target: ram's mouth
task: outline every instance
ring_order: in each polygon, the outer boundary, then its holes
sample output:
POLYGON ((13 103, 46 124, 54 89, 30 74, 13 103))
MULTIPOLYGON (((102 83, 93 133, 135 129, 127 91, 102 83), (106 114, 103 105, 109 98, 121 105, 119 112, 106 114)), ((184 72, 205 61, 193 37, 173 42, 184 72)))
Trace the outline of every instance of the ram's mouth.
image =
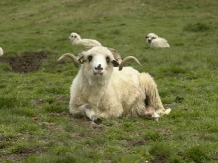
POLYGON ((93 71, 94 75, 101 75, 102 76, 103 75, 103 71, 101 70, 95 70, 93 71))

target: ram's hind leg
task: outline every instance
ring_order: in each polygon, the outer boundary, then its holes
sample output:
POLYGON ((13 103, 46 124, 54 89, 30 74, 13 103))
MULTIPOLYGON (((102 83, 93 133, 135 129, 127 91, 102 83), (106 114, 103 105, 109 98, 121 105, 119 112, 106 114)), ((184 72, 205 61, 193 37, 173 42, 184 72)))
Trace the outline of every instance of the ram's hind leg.
POLYGON ((161 101, 158 91, 157 86, 155 82, 152 77, 148 74, 144 74, 143 79, 145 85, 145 89, 146 97, 145 104, 150 107, 150 106, 154 108, 155 111, 154 112, 152 116, 155 117, 153 118, 159 117, 164 114, 169 114, 171 110, 172 109, 169 109, 165 110, 161 101))

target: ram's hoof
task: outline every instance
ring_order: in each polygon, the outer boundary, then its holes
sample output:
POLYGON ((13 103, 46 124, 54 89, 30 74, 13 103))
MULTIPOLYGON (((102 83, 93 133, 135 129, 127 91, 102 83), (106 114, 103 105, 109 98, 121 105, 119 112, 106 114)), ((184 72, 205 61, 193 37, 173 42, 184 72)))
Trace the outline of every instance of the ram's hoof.
POLYGON ((152 117, 155 121, 159 121, 160 115, 156 113, 155 112, 152 116, 152 117))
POLYGON ((99 118, 98 118, 94 120, 94 123, 99 124, 103 123, 101 122, 103 121, 99 118))
POLYGON ((101 124, 102 123, 102 119, 99 118, 95 116, 95 117, 92 118, 92 121, 96 124, 101 124))

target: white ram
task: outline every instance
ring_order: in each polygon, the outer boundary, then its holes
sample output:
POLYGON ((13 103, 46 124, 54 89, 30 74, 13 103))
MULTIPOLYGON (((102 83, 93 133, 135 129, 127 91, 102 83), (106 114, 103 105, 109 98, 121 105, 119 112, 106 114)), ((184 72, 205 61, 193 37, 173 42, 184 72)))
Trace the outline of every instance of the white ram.
POLYGON ((164 47, 162 48, 166 47, 170 47, 170 46, 167 41, 166 39, 159 37, 155 34, 154 33, 150 33, 146 36, 146 40, 149 46, 152 47, 164 47))
POLYGON ((75 116, 88 116, 92 121, 97 122, 102 118, 119 117, 125 116, 127 117, 149 115, 158 118, 164 114, 168 114, 172 109, 164 109, 160 98, 158 92, 156 84, 152 77, 147 73, 140 73, 131 67, 123 67, 126 61, 133 60, 139 64, 140 64, 135 57, 131 56, 124 58, 120 64, 116 61, 111 51, 107 47, 97 46, 87 51, 83 51, 83 55, 79 59, 72 54, 64 54, 58 59, 60 60, 66 57, 72 58, 76 67, 78 67, 81 63, 81 67, 77 75, 73 81, 70 90, 70 112, 75 116))
POLYGON ((70 34, 69 38, 73 46, 74 45, 82 45, 86 47, 103 46, 101 44, 101 43, 96 40, 90 39, 82 39, 79 34, 78 34, 74 32, 70 34))

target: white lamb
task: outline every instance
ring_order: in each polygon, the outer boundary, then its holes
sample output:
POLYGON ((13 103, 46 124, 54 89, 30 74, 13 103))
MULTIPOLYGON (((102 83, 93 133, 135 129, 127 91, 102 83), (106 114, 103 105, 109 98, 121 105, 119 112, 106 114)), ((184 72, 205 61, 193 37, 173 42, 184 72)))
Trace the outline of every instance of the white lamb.
POLYGON ((4 55, 3 54, 3 50, 0 46, 0 56, 4 55))
POLYGON ((146 40, 149 46, 152 47, 164 47, 162 48, 166 47, 170 47, 170 46, 167 41, 166 39, 159 37, 155 34, 154 33, 150 33, 146 36, 146 40))
POLYGON ((125 62, 129 60, 133 60, 139 64, 140 64, 135 57, 131 56, 124 58, 120 64, 116 61, 110 50, 105 47, 99 46, 83 52, 83 55, 79 59, 72 54, 64 54, 58 59, 60 60, 66 57, 72 58, 74 63, 77 67, 81 63, 81 68, 72 83, 70 91, 70 113, 75 116, 88 116, 92 121, 97 123, 101 121, 101 118, 119 117, 126 116, 124 117, 141 116, 149 115, 157 119, 162 115, 170 113, 171 109, 164 109, 160 98, 158 92, 156 84, 152 77, 147 73, 140 73, 131 67, 123 67, 125 62))
POLYGON ((82 39, 79 34, 73 32, 73 33, 70 34, 69 38, 73 46, 74 45, 82 45, 86 47, 103 46, 101 44, 101 43, 96 40, 90 39, 82 39))

